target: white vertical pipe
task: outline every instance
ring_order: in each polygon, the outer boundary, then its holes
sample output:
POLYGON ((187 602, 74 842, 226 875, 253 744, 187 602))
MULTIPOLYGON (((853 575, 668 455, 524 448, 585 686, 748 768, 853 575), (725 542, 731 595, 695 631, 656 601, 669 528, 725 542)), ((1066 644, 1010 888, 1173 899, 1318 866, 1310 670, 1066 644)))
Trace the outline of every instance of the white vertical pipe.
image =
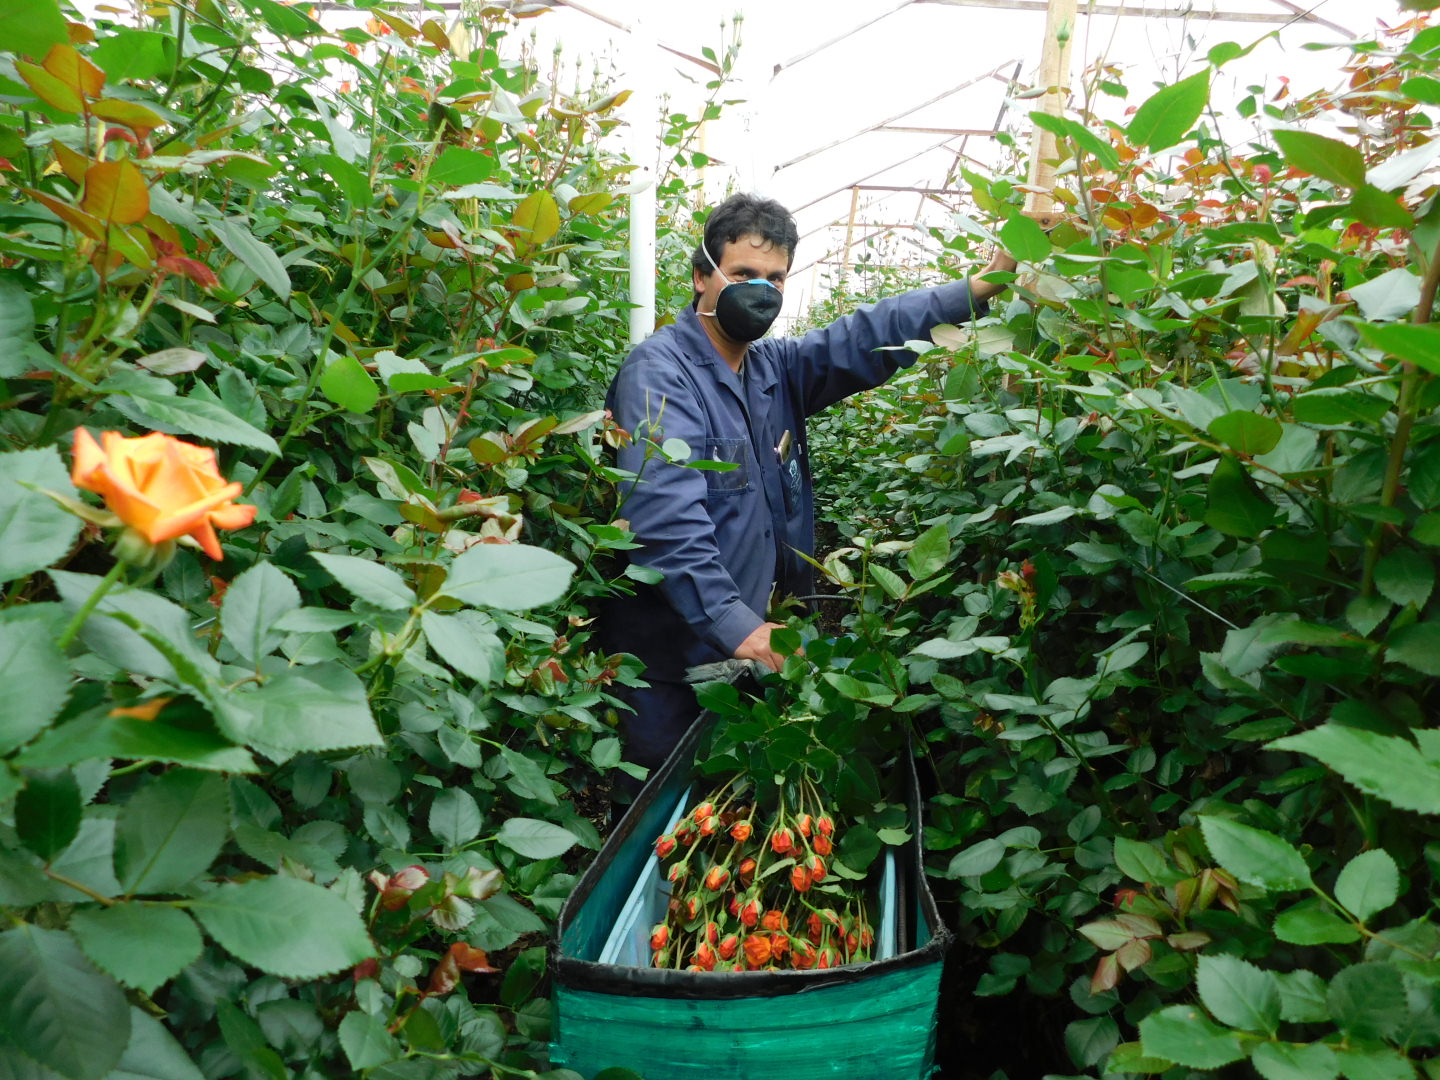
POLYGON ((630 196, 630 302, 634 305, 629 312, 630 344, 635 345, 646 339, 655 328, 656 238, 656 194, 659 147, 657 117, 658 103, 654 75, 657 64, 655 39, 643 21, 636 19, 629 34, 631 98, 626 102, 630 129, 629 157, 637 166, 632 175, 635 189, 630 196))

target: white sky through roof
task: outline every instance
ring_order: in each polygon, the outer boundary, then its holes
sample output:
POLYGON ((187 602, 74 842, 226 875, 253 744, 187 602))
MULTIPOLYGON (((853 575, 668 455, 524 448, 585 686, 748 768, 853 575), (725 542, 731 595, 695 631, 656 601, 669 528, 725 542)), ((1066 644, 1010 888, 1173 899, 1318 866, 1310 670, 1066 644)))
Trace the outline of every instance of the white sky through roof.
MULTIPOLYGON (((879 261, 925 260, 922 245, 934 246, 921 229, 885 226, 944 223, 960 200, 882 189, 942 186, 960 150, 977 162, 1003 167, 1004 149, 987 136, 946 136, 944 129, 992 129, 997 119, 1026 146, 1032 102, 1006 99, 1006 84, 1019 67, 1018 83, 1027 88, 1036 76, 1045 24, 1044 11, 963 6, 928 0, 751 0, 715 5, 654 0, 576 0, 583 11, 559 7, 531 22, 543 50, 559 42, 566 56, 613 56, 621 87, 634 80, 638 56, 651 55, 650 74, 677 110, 697 115, 708 75, 701 68, 606 25, 603 18, 639 27, 661 44, 698 56, 702 47, 720 48, 722 19, 743 15, 737 80, 724 96, 745 99, 707 128, 704 149, 721 163, 706 173, 712 195, 721 196, 729 185, 773 196, 794 210, 802 235, 784 315, 793 318, 818 290, 843 253, 854 185, 861 183, 854 240, 875 236, 879 261)), ((1189 18, 1161 15, 1181 5, 1171 2, 1127 5, 1155 16, 1081 15, 1072 50, 1073 78, 1101 56, 1121 68, 1129 99, 1101 97, 1096 110, 1116 119, 1146 98, 1158 79, 1168 82, 1200 70, 1209 47, 1228 40, 1244 45, 1279 30, 1247 57, 1227 64, 1216 81, 1211 100, 1227 111, 1255 84, 1273 96, 1289 76, 1292 95, 1340 85, 1344 50, 1309 51, 1303 44, 1347 41, 1342 28, 1364 38, 1374 33, 1378 19, 1394 26, 1409 16, 1394 4, 1333 0, 1302 6, 1278 0, 1206 0, 1188 5, 1189 18), (1331 24, 1242 22, 1207 18, 1210 10, 1287 17, 1306 9, 1331 24)), ((1239 139, 1253 130, 1245 123, 1234 128, 1239 139)))

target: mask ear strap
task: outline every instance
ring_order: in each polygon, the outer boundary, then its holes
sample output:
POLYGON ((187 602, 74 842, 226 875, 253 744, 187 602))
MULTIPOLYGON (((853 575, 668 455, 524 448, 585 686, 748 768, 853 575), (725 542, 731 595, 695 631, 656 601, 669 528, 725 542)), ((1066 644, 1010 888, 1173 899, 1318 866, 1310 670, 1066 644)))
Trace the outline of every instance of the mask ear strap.
POLYGON ((701 247, 703 252, 710 263, 713 271, 720 272, 718 263, 709 251, 702 234, 701 247))

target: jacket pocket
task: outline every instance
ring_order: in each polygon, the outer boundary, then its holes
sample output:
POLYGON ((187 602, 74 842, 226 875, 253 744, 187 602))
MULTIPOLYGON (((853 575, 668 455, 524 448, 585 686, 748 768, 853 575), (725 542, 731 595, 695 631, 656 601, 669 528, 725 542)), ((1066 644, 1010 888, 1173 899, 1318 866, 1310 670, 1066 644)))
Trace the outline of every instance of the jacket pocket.
POLYGON ((707 481, 707 493, 712 496, 737 494, 751 490, 751 457, 749 440, 745 438, 706 438, 703 459, 730 464, 736 467, 725 469, 706 469, 705 474, 707 481))

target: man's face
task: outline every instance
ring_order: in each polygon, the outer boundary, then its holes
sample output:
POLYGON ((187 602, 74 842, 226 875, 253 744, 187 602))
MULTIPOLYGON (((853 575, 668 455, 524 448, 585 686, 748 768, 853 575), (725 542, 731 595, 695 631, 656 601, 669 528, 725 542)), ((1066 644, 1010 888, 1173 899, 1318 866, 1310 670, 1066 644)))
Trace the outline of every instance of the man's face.
POLYGON ((755 234, 745 234, 724 246, 723 251, 715 256, 719 261, 719 271, 703 275, 699 270, 693 271, 694 287, 699 296, 697 311, 713 313, 720 293, 727 284, 759 278, 770 282, 783 292, 790 262, 790 253, 755 234))

